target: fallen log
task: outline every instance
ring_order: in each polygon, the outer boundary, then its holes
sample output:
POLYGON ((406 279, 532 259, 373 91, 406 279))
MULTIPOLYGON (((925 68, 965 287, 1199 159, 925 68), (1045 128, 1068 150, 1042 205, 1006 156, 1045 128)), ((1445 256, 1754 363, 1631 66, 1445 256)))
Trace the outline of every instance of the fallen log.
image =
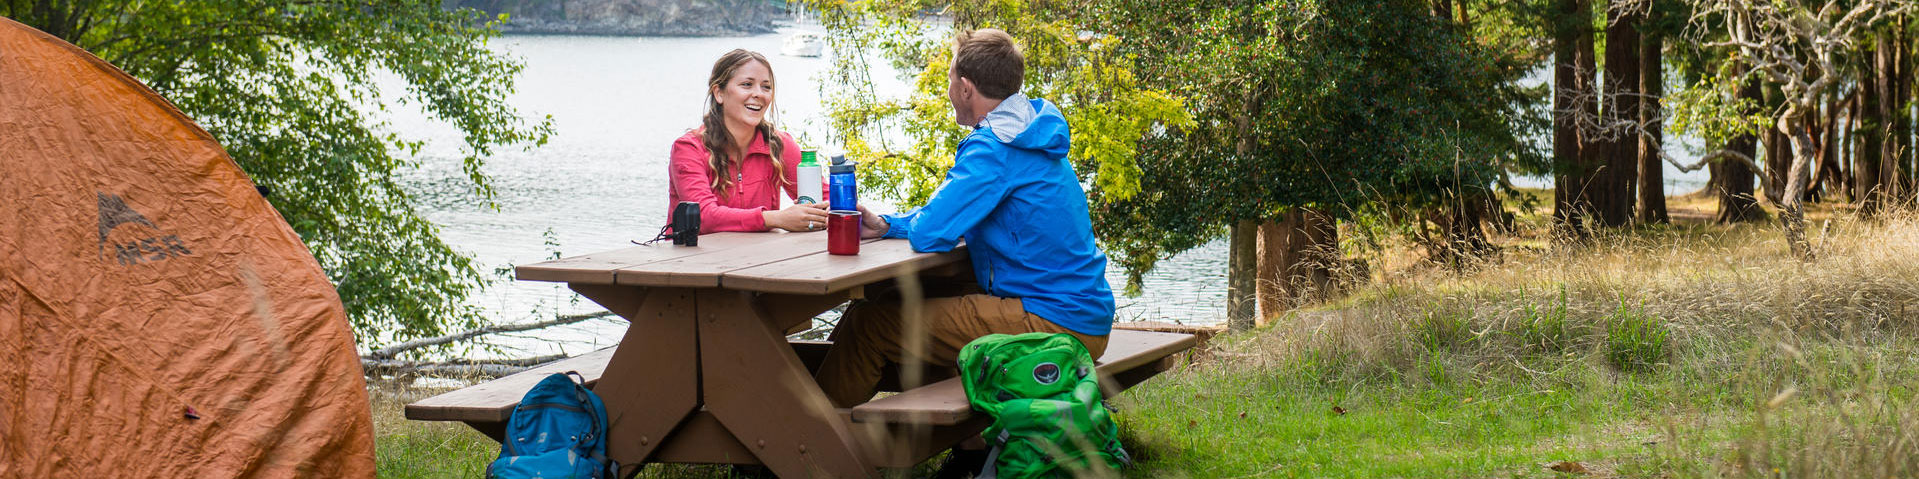
POLYGON ((495 359, 477 360, 459 359, 442 362, 362 359, 362 366, 365 374, 369 376, 421 376, 463 378, 496 378, 520 372, 542 364, 567 358, 564 354, 528 358, 495 359))
POLYGON ((525 331, 569 324, 612 315, 612 312, 602 312, 576 315, 563 315, 551 320, 544 321, 487 326, 448 335, 407 341, 372 350, 361 358, 373 360, 389 360, 404 352, 427 347, 451 343, 489 334, 525 331))

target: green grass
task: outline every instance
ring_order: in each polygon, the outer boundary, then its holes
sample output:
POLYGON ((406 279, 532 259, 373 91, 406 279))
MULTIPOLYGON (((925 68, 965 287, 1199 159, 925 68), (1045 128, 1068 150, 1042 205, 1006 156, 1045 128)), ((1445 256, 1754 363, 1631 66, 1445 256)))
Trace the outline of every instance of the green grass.
POLYGON ((1599 443, 1591 439, 1608 426, 1633 426, 1614 423, 1620 407, 1597 397, 1565 390, 1488 387, 1456 384, 1407 390, 1363 386, 1347 391, 1302 386, 1279 377, 1243 373, 1179 375, 1124 398, 1124 426, 1144 460, 1130 475, 1150 477, 1452 477, 1528 471, 1535 462, 1588 458, 1617 452, 1627 445, 1599 443))
POLYGON ((440 391, 394 387, 375 383, 370 389, 376 440, 376 459, 380 477, 398 479, 425 478, 483 478, 486 466, 499 452, 498 444, 474 430, 460 423, 408 421, 403 416, 404 404, 430 396, 440 391))

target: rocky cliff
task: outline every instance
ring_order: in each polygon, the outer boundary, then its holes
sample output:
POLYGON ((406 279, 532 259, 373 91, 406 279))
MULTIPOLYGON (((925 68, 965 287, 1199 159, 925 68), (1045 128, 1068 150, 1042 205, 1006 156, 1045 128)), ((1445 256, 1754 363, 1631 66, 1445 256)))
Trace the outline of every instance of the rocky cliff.
POLYGON ((786 4, 783 0, 442 0, 444 8, 474 8, 490 14, 509 14, 509 21, 500 28, 506 33, 612 35, 705 36, 741 35, 774 32, 776 22, 785 20, 786 4))

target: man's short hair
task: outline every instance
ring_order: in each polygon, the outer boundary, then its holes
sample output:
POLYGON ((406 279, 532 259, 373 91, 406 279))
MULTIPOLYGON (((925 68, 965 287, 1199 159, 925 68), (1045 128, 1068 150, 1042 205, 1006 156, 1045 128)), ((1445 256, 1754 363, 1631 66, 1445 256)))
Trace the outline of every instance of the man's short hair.
POLYGON ((1024 59, 1012 37, 1004 31, 996 29, 983 29, 972 31, 963 31, 956 37, 953 73, 959 77, 971 80, 983 96, 993 99, 1004 99, 1018 92, 1023 84, 1024 70, 1024 59))

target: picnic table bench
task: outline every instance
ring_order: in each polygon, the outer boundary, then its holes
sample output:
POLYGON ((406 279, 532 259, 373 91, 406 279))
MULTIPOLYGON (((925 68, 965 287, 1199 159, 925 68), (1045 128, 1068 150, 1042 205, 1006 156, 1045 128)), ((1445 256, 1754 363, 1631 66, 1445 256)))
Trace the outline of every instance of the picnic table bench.
MULTIPOLYGON (((652 463, 762 464, 783 477, 872 477, 880 467, 911 467, 983 430, 991 419, 971 411, 958 378, 945 378, 851 408, 833 408, 811 376, 831 343, 785 339, 786 332, 859 293, 868 284, 908 277, 970 276, 964 247, 946 253, 916 253, 904 240, 868 240, 857 257, 825 254, 825 233, 719 233, 702 236, 700 246, 641 246, 517 267, 521 280, 559 281, 630 321, 621 344, 408 404, 404 414, 412 420, 461 421, 498 440, 517 401, 540 379, 553 372, 578 371, 606 403, 609 419, 609 456, 624 465, 652 463)), ((1097 367, 1109 397, 1172 366, 1175 354, 1195 346, 1193 335, 1115 329, 1097 367)), ((881 389, 897 391, 903 388, 889 379, 881 389)))

